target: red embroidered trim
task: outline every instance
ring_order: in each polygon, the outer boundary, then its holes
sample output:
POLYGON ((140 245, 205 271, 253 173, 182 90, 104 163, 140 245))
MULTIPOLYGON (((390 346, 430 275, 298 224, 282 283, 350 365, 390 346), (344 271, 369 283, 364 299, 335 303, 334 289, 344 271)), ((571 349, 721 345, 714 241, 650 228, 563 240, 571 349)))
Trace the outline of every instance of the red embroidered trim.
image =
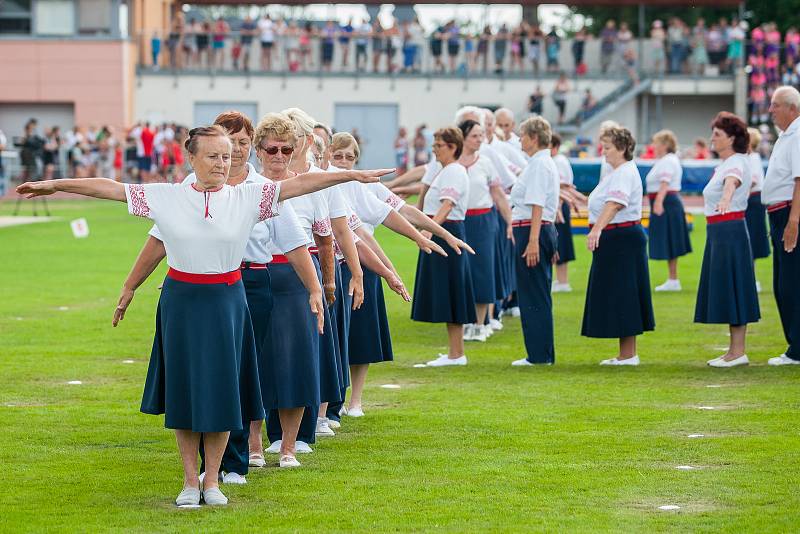
POLYGON ((322 236, 326 236, 331 235, 331 227, 330 220, 331 219, 327 218, 323 220, 315 221, 312 225, 312 232, 318 235, 322 236))
POLYGON ((259 221, 263 221, 270 218, 274 217, 278 214, 272 210, 277 188, 275 183, 263 183, 261 203, 259 205, 259 221))
POLYGON ((455 188, 447 187, 440 190, 440 198, 449 198, 457 202, 461 197, 461 195, 455 188))
POLYGON ((361 227, 363 223, 362 222, 360 218, 354 213, 353 212, 348 219, 348 225, 351 231, 353 231, 361 227))
POLYGON ((404 204, 404 201, 399 197, 392 192, 389 197, 386 198, 385 202, 391 207, 396 210, 404 204))
POLYGON ((150 218, 150 209, 148 204, 144 185, 138 184, 127 184, 131 204, 130 209, 131 214, 137 216, 146 218, 150 218))
POLYGON ((611 198, 617 199, 627 203, 629 199, 628 195, 621 191, 610 191, 607 196, 611 198))

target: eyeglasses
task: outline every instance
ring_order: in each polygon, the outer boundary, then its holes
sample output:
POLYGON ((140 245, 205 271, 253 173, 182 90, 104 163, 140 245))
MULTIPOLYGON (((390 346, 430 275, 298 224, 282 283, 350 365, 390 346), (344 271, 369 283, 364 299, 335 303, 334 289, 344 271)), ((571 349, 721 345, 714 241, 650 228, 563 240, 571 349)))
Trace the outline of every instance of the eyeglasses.
POLYGON ((293 153, 295 147, 289 146, 283 146, 279 147, 275 146, 271 146, 265 147, 261 146, 260 148, 270 155, 276 155, 280 151, 284 155, 289 155, 293 153))
POLYGON ((331 158, 336 161, 340 161, 346 159, 346 160, 351 162, 355 161, 356 157, 354 155, 350 155, 334 154, 331 158))

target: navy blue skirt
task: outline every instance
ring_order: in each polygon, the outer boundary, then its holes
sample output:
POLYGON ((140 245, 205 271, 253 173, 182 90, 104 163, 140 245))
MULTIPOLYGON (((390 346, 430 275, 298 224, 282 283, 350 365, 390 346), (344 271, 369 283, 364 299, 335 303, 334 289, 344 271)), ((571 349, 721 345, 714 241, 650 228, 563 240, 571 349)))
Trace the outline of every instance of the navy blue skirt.
POLYGON ((654 329, 655 323, 651 297, 647 250, 647 239, 642 226, 638 224, 634 226, 616 228, 602 231, 598 248, 594 251, 590 270, 581 332, 583 336, 599 338, 617 338, 635 336, 654 329))
POLYGON ((495 255, 495 301, 502 301, 512 293, 514 285, 514 274, 513 270, 514 260, 513 244, 507 237, 507 225, 501 214, 497 210, 493 208, 496 217, 498 222, 498 228, 496 236, 495 255))
POLYGON ((557 248, 559 256, 557 263, 559 265, 574 261, 576 259, 571 226, 571 212, 569 203, 562 201, 561 211, 564 219, 564 223, 556 223, 555 228, 557 235, 557 248))
MULTIPOLYGON (((362 266, 364 277, 364 301, 360 309, 351 311, 349 335, 349 365, 359 365, 384 362, 393 360, 392 346, 382 284, 380 277, 372 271, 362 266)), ((342 276, 349 281, 352 275, 347 265, 342 264, 342 276)))
MULTIPOLYGON (((473 294, 470 267, 466 254, 449 254, 447 258, 435 253, 429 254, 419 251, 412 305, 411 318, 416 321, 436 323, 465 324, 472 324, 476 322, 475 300, 473 294)), ((447 221, 442 226, 456 237, 463 240, 465 233, 463 221, 453 222, 447 221)), ((434 236, 433 240, 441 246, 446 245, 441 238, 434 236)))
POLYGON ((467 216, 464 222, 466 241, 474 250, 476 254, 467 254, 472 276, 472 285, 474 298, 476 303, 485 304, 493 303, 496 299, 495 282, 496 277, 495 268, 495 255, 497 243, 497 233, 498 227, 497 218, 494 212, 490 211, 484 214, 467 216))
POLYGON ((750 240, 751 250, 754 259, 767 258, 770 254, 769 235, 766 222, 766 208, 761 201, 761 192, 757 192, 750 195, 745 215, 750 240))
POLYGON ((336 270, 336 300, 334 304, 331 308, 331 317, 335 326, 336 336, 338 343, 338 352, 340 360, 340 383, 342 389, 347 389, 350 385, 349 362, 349 336, 352 307, 352 297, 348 292, 350 281, 350 271, 345 275, 344 270, 337 261, 336 270))
POLYGON ((243 283, 195 284, 177 281, 166 277, 157 307, 155 336, 141 406, 141 412, 155 415, 164 414, 166 428, 189 430, 196 432, 219 432, 243 430, 243 422, 264 418, 260 387, 256 345, 243 283))
MULTIPOLYGON (((336 368, 334 340, 330 332, 330 319, 326 311, 327 336, 318 334, 316 327, 316 316, 311 312, 308 304, 309 294, 290 264, 270 264, 274 312, 271 319, 270 338, 264 351, 263 364, 260 369, 264 375, 262 393, 265 410, 313 406, 317 406, 321 401, 321 393, 330 382, 338 386, 338 377, 336 368)), ((319 267, 315 260, 315 264, 319 277, 319 267)))
POLYGON ((737 326, 759 321, 760 313, 752 256, 746 224, 744 220, 734 220, 707 225, 707 236, 695 309, 695 322, 709 324, 725 324, 737 326))
POLYGON ((670 193, 665 196, 663 204, 665 212, 661 215, 655 215, 652 211, 655 199, 650 199, 651 210, 648 229, 649 251, 649 257, 654 260, 670 260, 686 255, 692 251, 688 228, 686 223, 684 207, 679 195, 670 193))

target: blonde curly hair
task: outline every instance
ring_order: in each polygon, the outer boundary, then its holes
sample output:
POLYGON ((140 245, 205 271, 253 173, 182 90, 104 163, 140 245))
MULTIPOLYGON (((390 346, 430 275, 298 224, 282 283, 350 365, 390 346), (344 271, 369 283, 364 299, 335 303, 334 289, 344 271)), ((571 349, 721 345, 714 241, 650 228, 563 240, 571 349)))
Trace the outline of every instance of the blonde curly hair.
POLYGON ((280 113, 267 113, 259 122, 256 128, 254 136, 254 144, 257 150, 262 146, 262 142, 266 139, 287 142, 293 146, 297 143, 297 138, 295 126, 291 120, 284 114, 280 113))

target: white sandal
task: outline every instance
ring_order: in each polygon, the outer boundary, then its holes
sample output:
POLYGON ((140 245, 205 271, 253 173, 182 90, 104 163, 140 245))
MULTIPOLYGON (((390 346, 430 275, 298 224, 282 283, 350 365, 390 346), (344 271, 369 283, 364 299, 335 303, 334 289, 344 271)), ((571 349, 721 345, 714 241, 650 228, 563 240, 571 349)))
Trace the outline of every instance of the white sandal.
POLYGON ((266 463, 263 454, 257 453, 251 453, 249 456, 249 467, 261 468, 265 467, 266 463))

